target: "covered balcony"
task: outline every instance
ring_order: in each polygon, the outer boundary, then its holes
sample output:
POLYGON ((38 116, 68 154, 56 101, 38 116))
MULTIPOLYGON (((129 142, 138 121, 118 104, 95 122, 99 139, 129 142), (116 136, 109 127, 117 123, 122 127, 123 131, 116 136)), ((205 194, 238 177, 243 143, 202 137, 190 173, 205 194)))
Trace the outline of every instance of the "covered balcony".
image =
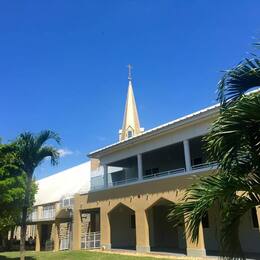
POLYGON ((172 145, 168 146, 155 150, 142 154, 142 161, 143 179, 150 179, 163 176, 172 175, 179 173, 185 172, 185 161, 183 143, 180 142, 172 145))
POLYGON ((205 143, 203 139, 203 136, 198 136, 200 137, 193 138, 189 140, 190 157, 191 165, 191 169, 194 170, 206 168, 214 166, 216 166, 216 162, 209 162, 205 148, 205 143))
POLYGON ((162 178, 175 175, 194 173, 201 171, 211 169, 217 166, 215 162, 209 162, 204 147, 203 135, 193 138, 145 152, 117 161, 105 164, 99 170, 92 173, 94 175, 91 179, 91 190, 102 189, 131 184, 131 183, 149 181, 153 179, 162 178))

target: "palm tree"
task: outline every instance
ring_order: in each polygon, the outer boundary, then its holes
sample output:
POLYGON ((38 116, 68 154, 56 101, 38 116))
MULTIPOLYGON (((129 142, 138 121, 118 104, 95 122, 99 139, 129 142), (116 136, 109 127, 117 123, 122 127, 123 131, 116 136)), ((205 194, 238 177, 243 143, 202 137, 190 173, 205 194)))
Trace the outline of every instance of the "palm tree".
POLYGON ((46 145, 47 141, 53 140, 59 144, 60 140, 59 136, 55 133, 49 130, 45 130, 35 135, 29 132, 26 132, 22 134, 16 139, 15 143, 17 147, 17 152, 21 160, 22 164, 22 169, 26 174, 27 179, 26 184, 26 190, 24 199, 24 203, 22 208, 21 231, 20 249, 21 255, 21 259, 24 259, 25 244, 26 230, 27 226, 26 224, 28 213, 28 209, 32 206, 33 202, 31 197, 32 187, 32 183, 35 169, 48 157, 49 157, 52 165, 57 165, 59 157, 59 153, 57 149, 51 146, 46 145))
POLYGON ((210 208, 217 207, 218 227, 219 239, 222 255, 230 259, 244 259, 239 237, 239 227, 241 217, 252 208, 260 205, 260 90, 247 94, 246 92, 260 86, 260 60, 256 58, 245 60, 230 70, 226 71, 223 77, 218 84, 218 99, 221 105, 219 117, 213 124, 208 135, 205 138, 206 144, 205 148, 208 154, 210 161, 217 161, 219 165, 215 175, 201 178, 189 188, 187 189, 182 202, 178 203, 173 206, 169 215, 169 219, 176 222, 184 216, 187 227, 187 234, 193 242, 198 241, 199 227, 200 223, 210 208))

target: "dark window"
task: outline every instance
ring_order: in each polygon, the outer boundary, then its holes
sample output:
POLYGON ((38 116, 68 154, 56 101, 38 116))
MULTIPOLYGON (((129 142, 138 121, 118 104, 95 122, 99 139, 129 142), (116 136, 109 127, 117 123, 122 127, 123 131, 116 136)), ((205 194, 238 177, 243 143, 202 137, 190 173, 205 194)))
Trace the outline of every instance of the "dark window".
POLYGON ((255 228, 259 228, 259 222, 258 221, 256 208, 255 207, 251 209, 251 214, 253 227, 255 228))
POLYGON ((207 212, 203 217, 202 220, 202 224, 203 228, 209 228, 209 217, 207 212))
POLYGON ((131 229, 135 229, 136 227, 135 218, 135 214, 132 214, 130 217, 130 227, 131 229))
POLYGON ((133 135, 133 133, 130 129, 128 132, 128 138, 131 138, 133 135))

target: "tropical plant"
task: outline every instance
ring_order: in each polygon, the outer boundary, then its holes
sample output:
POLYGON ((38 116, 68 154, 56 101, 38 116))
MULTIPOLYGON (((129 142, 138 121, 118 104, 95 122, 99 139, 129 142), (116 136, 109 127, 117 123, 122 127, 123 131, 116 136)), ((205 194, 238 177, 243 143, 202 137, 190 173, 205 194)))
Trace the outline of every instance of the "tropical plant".
POLYGON ((21 232, 20 249, 21 255, 21 259, 24 259, 26 228, 27 227, 26 223, 28 215, 28 210, 32 204, 31 198, 33 177, 35 169, 47 158, 49 157, 52 165, 57 165, 59 157, 59 153, 57 149, 52 146, 46 144, 49 140, 53 140, 58 143, 60 143, 60 139, 57 134, 49 130, 45 130, 36 135, 29 132, 26 132, 22 134, 16 139, 15 144, 17 148, 17 153, 21 162, 21 169, 25 172, 26 176, 26 183, 24 200, 22 208, 21 232))
MULTIPOLYGON (((9 242, 7 239, 8 231, 13 230, 16 226, 20 225, 20 220, 22 208, 22 204, 24 199, 25 193, 25 188, 26 176, 21 167, 21 162, 17 154, 17 146, 11 143, 9 144, 0 144, 0 204, 1 211, 0 212, 0 235, 3 247, 5 248, 9 247, 12 239, 12 235, 9 242)), ((35 183, 33 181, 31 197, 34 197, 37 188, 35 183)))
POLYGON ((239 229, 241 217, 252 208, 260 205, 260 95, 260 91, 255 91, 245 95, 247 91, 260 86, 260 60, 256 58, 245 60, 230 70, 226 71, 222 78, 218 84, 218 99, 220 102, 220 111, 219 116, 212 126, 208 134, 204 140, 206 143, 205 148, 207 152, 209 161, 218 161, 218 168, 213 176, 207 176, 195 181, 193 185, 186 190, 183 201, 173 205, 169 215, 169 219, 177 224, 184 216, 187 233, 193 242, 197 242, 199 237, 199 226, 203 218, 212 207, 217 208, 216 213, 219 242, 222 255, 230 259, 244 259, 244 255, 240 244, 239 235, 239 229))
POLYGON ((25 191, 25 176, 20 168, 20 162, 15 152, 15 146, 11 144, 0 144, 0 201, 0 209, 1 207, 0 216, 0 235, 3 249, 6 249, 7 245, 7 239, 8 231, 12 229, 16 225, 19 223, 19 219, 21 212, 21 208, 20 206, 23 200, 25 191))

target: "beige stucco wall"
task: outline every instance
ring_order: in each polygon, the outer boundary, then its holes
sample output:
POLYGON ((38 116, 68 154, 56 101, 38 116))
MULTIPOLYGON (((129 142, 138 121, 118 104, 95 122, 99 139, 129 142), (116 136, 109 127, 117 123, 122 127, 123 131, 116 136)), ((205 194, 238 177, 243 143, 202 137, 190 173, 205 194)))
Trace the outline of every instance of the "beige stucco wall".
MULTIPOLYGON (((162 199, 162 198, 172 202, 176 202, 182 199, 183 191, 192 183, 197 179, 191 175, 185 175, 181 176, 176 176, 163 179, 136 184, 104 190, 83 195, 77 195, 75 200, 77 205, 74 210, 75 217, 73 232, 76 231, 73 235, 73 249, 80 249, 79 238, 79 230, 80 222, 79 214, 80 210, 100 208, 101 243, 105 248, 109 249, 111 245, 111 230, 112 226, 109 217, 118 205, 123 204, 135 212, 136 222, 136 249, 139 251, 148 251, 155 242, 149 237, 149 233, 154 232, 153 227, 149 226, 149 214, 152 214, 150 209, 162 199)), ((217 223, 215 218, 214 209, 209 211, 209 220, 210 228, 204 229, 200 225, 200 238, 197 244, 191 242, 188 236, 181 237, 176 235, 173 239, 180 250, 186 247, 188 255, 204 255, 206 249, 215 251, 219 249, 217 244, 215 230, 217 223)), ((241 239, 242 245, 246 252, 259 252, 258 245, 260 244, 259 229, 253 229, 250 223, 251 217, 246 215, 241 228, 241 239)), ((129 221, 128 217, 122 214, 113 220, 117 222, 124 221, 129 221)), ((214 173, 212 171, 198 173, 197 177, 214 173)), ((177 233, 182 233, 181 227, 178 227, 177 233)), ((121 232, 123 241, 126 233, 121 232)), ((119 228, 125 229, 118 224, 119 228)), ((258 219, 259 217, 259 209, 258 211, 258 219)))
MULTIPOLYGON (((176 202, 182 198, 183 192, 187 186, 189 186, 194 180, 191 175, 187 175, 183 176, 176 176, 159 180, 146 182, 132 185, 94 192, 84 195, 77 195, 75 199, 76 203, 76 207, 74 209, 75 219, 73 232, 74 232, 73 244, 74 243, 73 249, 80 249, 79 243, 80 239, 78 227, 81 225, 76 220, 80 221, 79 214, 80 210, 100 208, 101 236, 101 244, 107 248, 110 248, 111 244, 111 229, 109 217, 114 208, 120 204, 123 204, 135 212, 136 220, 136 248, 140 251, 150 249, 149 234, 149 225, 147 215, 148 209, 161 199, 163 198, 172 202, 176 202)), ((191 243, 187 237, 186 241, 187 247, 193 249, 204 250, 204 243, 200 241, 197 245, 191 243)), ((200 174, 201 175, 209 174, 209 172, 205 172, 200 174)), ((175 242, 179 244, 177 237, 175 242)), ((182 248, 185 243, 182 240, 182 248)), ((203 233, 201 233, 202 241, 203 239, 203 233)))

